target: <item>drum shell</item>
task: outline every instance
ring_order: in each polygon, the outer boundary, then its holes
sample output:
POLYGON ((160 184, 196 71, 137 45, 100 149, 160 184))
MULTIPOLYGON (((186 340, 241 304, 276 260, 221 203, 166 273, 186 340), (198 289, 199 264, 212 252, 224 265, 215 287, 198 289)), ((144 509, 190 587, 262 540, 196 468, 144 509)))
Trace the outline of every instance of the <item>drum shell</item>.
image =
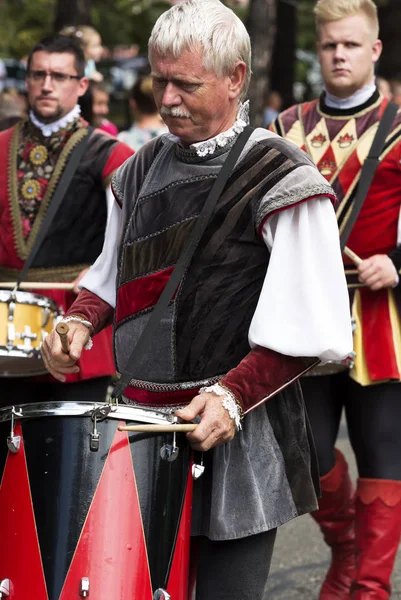
POLYGON ((46 335, 52 331, 56 324, 59 315, 57 307, 53 300, 42 295, 17 291, 14 296, 12 291, 0 289, 0 377, 19 377, 40 375, 47 372, 41 358, 40 347, 46 335), (19 336, 26 336, 25 340, 19 336))
POLYGON ((61 416, 40 416, 20 420, 16 430, 23 438, 20 451, 14 455, 4 449, 7 436, 10 432, 10 421, 0 422, 0 469, 3 474, 0 492, 0 517, 3 543, 0 552, 0 579, 11 578, 14 588, 13 600, 25 600, 35 589, 34 600, 69 600, 80 597, 79 586, 82 578, 89 577, 92 597, 119 600, 151 600, 156 588, 172 588, 174 600, 186 600, 188 566, 191 493, 190 452, 184 436, 178 439, 180 451, 177 461, 169 462, 160 459, 160 450, 164 443, 171 443, 171 434, 145 434, 117 432, 118 424, 137 422, 133 420, 106 419, 97 425, 100 436, 99 451, 89 449, 93 423, 89 416, 61 416), (182 568, 177 569, 177 554, 181 553, 182 568), (31 524, 28 518, 31 503, 31 524))

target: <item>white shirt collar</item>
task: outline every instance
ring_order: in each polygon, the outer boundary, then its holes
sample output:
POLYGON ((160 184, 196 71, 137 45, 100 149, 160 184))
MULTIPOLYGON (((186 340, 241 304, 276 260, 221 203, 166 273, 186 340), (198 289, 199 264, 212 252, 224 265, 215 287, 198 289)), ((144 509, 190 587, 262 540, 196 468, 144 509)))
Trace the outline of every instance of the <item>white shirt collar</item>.
POLYGON ((44 137, 48 137, 62 129, 66 128, 68 124, 73 122, 81 113, 81 107, 77 104, 68 114, 54 122, 50 123, 43 123, 37 119, 37 118, 31 109, 29 113, 29 117, 32 122, 36 127, 40 129, 44 137))
POLYGON ((203 157, 209 154, 213 154, 216 150, 217 147, 225 147, 229 141, 236 137, 249 123, 249 99, 245 102, 240 104, 235 123, 227 130, 210 139, 196 143, 190 145, 190 149, 194 149, 199 157, 203 157))
POLYGON ((343 110, 354 108, 363 104, 372 96, 376 88, 375 81, 374 78, 371 82, 355 92, 354 94, 347 98, 339 98, 331 94, 324 88, 325 92, 325 97, 324 101, 327 106, 331 108, 343 110))
MULTIPOLYGON (((217 147, 222 147, 226 146, 228 142, 238 135, 249 123, 249 99, 245 102, 240 104, 235 123, 227 130, 210 139, 191 144, 188 149, 194 150, 199 157, 203 157, 209 154, 213 154, 216 150, 217 147)), ((171 140, 179 143, 180 141, 178 137, 170 134, 169 136, 171 140)))

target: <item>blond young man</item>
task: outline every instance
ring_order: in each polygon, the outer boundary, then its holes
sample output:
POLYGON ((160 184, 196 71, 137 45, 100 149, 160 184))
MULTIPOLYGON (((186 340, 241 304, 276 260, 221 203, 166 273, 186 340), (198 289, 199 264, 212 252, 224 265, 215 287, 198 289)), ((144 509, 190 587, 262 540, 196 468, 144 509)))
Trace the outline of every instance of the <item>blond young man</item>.
MULTIPOLYGON (((319 502, 320 510, 313 514, 332 550, 332 563, 320 593, 320 600, 348 599, 359 600, 388 599, 391 592, 390 579, 401 534, 401 438, 398 431, 401 418, 401 369, 399 344, 401 295, 398 276, 401 265, 399 222, 401 199, 401 114, 398 113, 387 137, 378 168, 357 220, 346 244, 363 259, 358 268, 344 258, 353 315, 356 323, 354 346, 357 356, 353 369, 337 373, 334 364, 330 374, 305 378, 303 383, 304 395, 316 442, 321 476, 322 497, 319 502), (355 494, 344 457, 334 448, 343 407, 346 413, 351 444, 356 455, 359 477, 355 494)), ((374 78, 374 67, 382 52, 376 6, 372 0, 318 0, 315 9, 318 39, 317 46, 325 89, 320 99, 292 107, 279 116, 271 128, 309 153, 320 171, 334 188, 339 201, 337 216, 341 233, 350 216, 361 171, 388 101, 377 90, 374 78)))

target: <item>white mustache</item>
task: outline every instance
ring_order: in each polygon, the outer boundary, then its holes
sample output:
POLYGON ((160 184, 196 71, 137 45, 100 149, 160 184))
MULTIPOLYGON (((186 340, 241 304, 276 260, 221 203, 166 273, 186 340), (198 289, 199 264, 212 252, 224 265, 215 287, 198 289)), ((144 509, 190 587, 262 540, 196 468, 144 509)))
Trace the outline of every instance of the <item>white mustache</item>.
POLYGON ((187 112, 178 107, 170 107, 172 108, 162 106, 160 112, 161 116, 170 116, 180 118, 191 118, 191 114, 187 112))

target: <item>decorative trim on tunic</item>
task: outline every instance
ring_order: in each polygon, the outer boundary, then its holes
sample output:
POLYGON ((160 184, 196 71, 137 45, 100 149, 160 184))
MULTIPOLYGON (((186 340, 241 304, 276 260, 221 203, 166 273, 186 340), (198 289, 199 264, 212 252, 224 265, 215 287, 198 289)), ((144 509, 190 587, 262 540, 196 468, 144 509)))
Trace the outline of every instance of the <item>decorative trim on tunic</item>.
MULTIPOLYGON (((30 268, 23 281, 46 282, 70 282, 76 278, 82 271, 90 266, 89 264, 80 264, 80 265, 45 268, 30 268)), ((20 271, 21 270, 7 267, 0 266, 0 281, 16 281, 19 275, 20 271)))
POLYGON ((21 221, 21 215, 19 206, 17 164, 18 156, 18 151, 21 132, 25 122, 16 124, 13 134, 10 146, 8 172, 8 185, 10 209, 13 226, 13 231, 15 247, 19 258, 24 261, 27 259, 32 248, 44 217, 50 204, 53 194, 67 162, 73 150, 84 138, 88 133, 88 129, 82 127, 73 133, 62 150, 49 182, 44 196, 27 241, 24 238, 21 221))

